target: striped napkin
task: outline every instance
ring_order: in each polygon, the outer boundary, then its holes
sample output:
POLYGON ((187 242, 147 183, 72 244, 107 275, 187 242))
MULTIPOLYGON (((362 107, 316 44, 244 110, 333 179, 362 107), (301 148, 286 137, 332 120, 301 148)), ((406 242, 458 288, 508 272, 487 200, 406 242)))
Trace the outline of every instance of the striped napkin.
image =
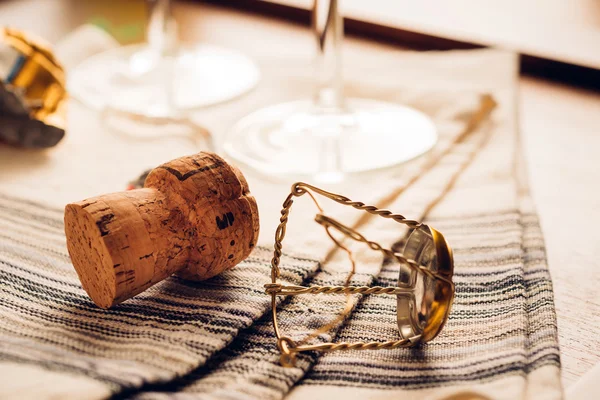
MULTIPOLYGON (((99 393, 89 392, 88 385, 81 385, 85 393, 65 391, 74 398, 101 398, 113 393, 139 389, 143 384, 165 382, 187 373, 193 368, 206 362, 209 357, 226 347, 241 330, 248 327, 270 307, 270 301, 261 286, 270 272, 270 249, 260 248, 239 266, 207 282, 201 283, 188 282, 174 277, 156 285, 134 299, 107 311, 95 307, 81 287, 68 256, 63 230, 62 211, 2 195, 0 203, 0 285, 3 294, 0 303, 0 337, 0 359, 40 367, 98 382, 99 393)), ((318 262, 309 259, 286 256, 283 280, 298 285, 315 272, 318 262)), ((38 398, 51 394, 53 389, 62 391, 61 378, 43 388, 31 387, 38 398)), ((4 364, 0 369, 5 376, 14 374, 25 385, 34 378, 12 371, 4 364)))
MULTIPOLYGON (((0 196, 0 338, 0 397, 39 398, 233 398, 393 398, 561 398, 560 367, 551 285, 542 239, 523 176, 514 111, 516 60, 513 55, 489 51, 407 55, 399 52, 376 60, 380 74, 365 73, 370 66, 357 62, 347 74, 349 94, 408 103, 430 114, 438 127, 441 140, 432 153, 400 168, 328 189, 368 203, 381 205, 415 219, 423 217, 445 235, 455 252, 456 300, 447 326, 435 341, 414 349, 301 354, 295 368, 281 368, 270 318, 270 301, 262 286, 269 278, 274 228, 289 185, 266 181, 245 171, 261 212, 261 244, 248 260, 218 277, 202 283, 189 283, 173 277, 111 310, 98 310, 82 291, 65 249, 61 209, 19 199, 12 194, 0 196), (499 103, 491 120, 475 129, 468 139, 451 146, 472 118, 482 93, 490 94, 499 103), (445 154, 428 173, 419 173, 429 157, 445 154), (428 207, 448 187, 452 190, 432 208, 428 207), (409 89, 411 82, 427 82, 417 89, 409 89), (414 185, 405 186, 416 173, 420 177, 414 185)), ((336 285, 344 281, 348 264, 313 223, 314 209, 295 203, 284 249, 283 281, 292 284, 336 285), (318 268, 327 254, 330 262, 318 268)), ((260 89, 237 101, 215 108, 200 116, 212 132, 222 132, 237 119, 259 106, 302 94, 311 74, 290 60, 264 60, 265 81, 260 89)), ((350 317, 316 339, 347 341, 389 340, 396 338, 395 297, 385 296, 356 296, 350 317)), ((279 311, 283 330, 295 339, 333 319, 346 303, 343 295, 283 298, 279 311)), ((394 286, 398 267, 355 244, 359 267, 352 284, 394 286)), ((121 143, 112 155, 122 163, 112 176, 99 176, 98 168, 71 172, 71 181, 102 182, 119 177, 149 154, 121 143)), ((369 219, 358 229, 367 237, 389 246, 401 244, 406 232, 391 221, 369 219)), ((69 140, 89 140, 97 146, 113 146, 116 139, 91 130, 84 136, 73 135, 69 140)), ((361 215, 328 204, 326 209, 349 225, 361 221, 361 215)), ((72 187, 54 175, 44 177, 46 185, 65 195, 72 187)), ((73 123, 74 128, 92 125, 88 120, 73 123)), ((161 144, 142 144, 148 148, 165 149, 161 144)))

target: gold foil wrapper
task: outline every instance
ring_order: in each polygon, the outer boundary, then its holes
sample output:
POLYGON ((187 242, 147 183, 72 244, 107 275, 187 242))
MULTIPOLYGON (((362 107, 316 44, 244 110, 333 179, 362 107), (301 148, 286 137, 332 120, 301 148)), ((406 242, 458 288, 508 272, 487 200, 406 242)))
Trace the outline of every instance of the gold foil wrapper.
POLYGON ((0 32, 0 141, 16 146, 30 148, 45 148, 54 146, 63 138, 65 131, 66 107, 67 94, 64 69, 56 59, 49 46, 40 39, 15 29, 1 27, 0 32))

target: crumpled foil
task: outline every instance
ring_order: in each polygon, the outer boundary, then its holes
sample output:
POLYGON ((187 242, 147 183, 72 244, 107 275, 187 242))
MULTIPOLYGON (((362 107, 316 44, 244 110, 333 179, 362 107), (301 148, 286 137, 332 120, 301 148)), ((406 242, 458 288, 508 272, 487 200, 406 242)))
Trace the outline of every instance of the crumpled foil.
POLYGON ((64 69, 56 59, 49 47, 43 41, 23 32, 8 28, 0 28, 0 141, 15 146, 27 148, 46 148, 54 146, 65 136, 66 103, 67 97, 64 69))

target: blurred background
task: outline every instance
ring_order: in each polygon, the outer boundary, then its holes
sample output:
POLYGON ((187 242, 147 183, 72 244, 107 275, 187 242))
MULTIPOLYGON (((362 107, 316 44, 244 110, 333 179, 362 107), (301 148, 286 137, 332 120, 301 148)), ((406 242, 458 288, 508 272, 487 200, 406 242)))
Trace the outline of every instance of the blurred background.
MULTIPOLYGON (((280 108, 252 115, 238 128, 244 138, 249 126, 262 133, 239 148, 227 148, 226 134, 248 111, 289 100, 279 96, 266 84, 268 101, 256 105, 252 90, 269 80, 269 70, 278 69, 278 64, 269 65, 269 56, 289 60, 279 68, 294 73, 309 70, 308 77, 299 76, 294 85, 295 97, 311 99, 324 108, 338 101, 341 64, 336 52, 342 47, 335 19, 327 20, 318 34, 317 74, 314 78, 315 35, 310 31, 313 0, 265 0, 179 1, 107 0, 0 0, 0 25, 14 27, 33 34, 62 49, 68 72, 72 70, 71 95, 81 103, 69 112, 67 136, 54 153, 40 153, 0 146, 0 181, 2 188, 30 198, 40 198, 58 205, 90 195, 119 190, 147 168, 181 155, 182 147, 189 153, 203 149, 227 149, 227 153, 258 170, 279 171, 281 165, 264 163, 292 161, 305 168, 308 161, 285 154, 281 158, 256 159, 268 134, 269 121, 283 119, 280 108), (155 148, 145 142, 159 140, 166 130, 141 134, 141 141, 84 137, 98 124, 97 111, 115 118, 113 129, 128 132, 130 120, 151 126, 168 124, 176 136, 188 129, 177 144, 165 143, 157 156, 155 148), (160 60, 179 58, 184 68, 197 43, 203 46, 199 54, 210 62, 203 63, 205 75, 179 69, 160 60), (69 184, 60 178, 84 164, 89 171, 103 168, 110 179, 99 181, 92 175, 72 177, 69 184), (202 107, 217 122, 210 124, 196 120, 186 110, 202 107), (104 37, 71 34, 86 23, 108 34, 104 37), (237 98, 245 111, 238 116, 214 106, 222 103, 229 104, 237 98), (116 64, 126 83, 109 78, 116 64), (97 59, 94 49, 113 51, 107 59, 97 59), (190 53, 178 53, 176 43, 189 44, 190 53), (53 196, 39 195, 41 185, 55 191, 53 196), (104 93, 108 80, 114 84, 112 93, 104 93), (135 153, 136 163, 124 162, 135 153), (136 90, 120 91, 130 85, 136 90), (82 145, 94 150, 84 152, 82 145)), ((577 224, 600 225, 600 202, 595 188, 600 180, 600 167, 597 154, 600 147, 600 3, 596 0, 569 0, 501 1, 455 0, 439 2, 420 2, 409 0, 340 0, 338 6, 345 28, 344 52, 372 74, 386 54, 407 50, 449 50, 491 47, 519 54, 521 72, 515 78, 518 122, 528 167, 532 193, 539 210, 553 276, 578 274, 591 291, 600 280, 600 271, 586 269, 599 243, 594 234, 573 234, 577 224), (582 270, 560 271, 561 265, 579 265, 582 270), (565 230, 564 217, 577 222, 565 230)), ((600 359, 582 344, 571 340, 568 332, 561 336, 561 346, 571 351, 563 355, 563 379, 568 388, 600 359)), ((399 159, 383 159, 398 156, 396 151, 360 168, 368 171, 410 159, 428 150, 436 141, 435 133, 430 135, 431 140, 409 142, 413 149, 399 159)), ((320 178, 334 178, 348 166, 318 159, 320 178)), ((571 287, 556 287, 557 305, 560 319, 561 302, 575 307, 578 301, 569 299, 571 287)), ((416 128, 427 134, 430 125, 418 115, 410 114, 416 128)), ((291 125, 322 124, 303 112, 291 125)), ((401 76, 405 72, 400 65, 387 71, 401 76)))
MULTIPOLYGON (((600 6, 596 0, 537 0, 524 3, 517 0, 490 3, 473 0, 455 0, 441 3, 415 2, 408 0, 377 0, 371 1, 347 0, 340 3, 341 11, 345 18, 346 33, 390 41, 406 46, 431 49, 470 48, 480 46, 495 46, 517 51, 524 56, 524 72, 554 76, 567 80, 582 81, 589 85, 598 85, 598 80, 594 71, 600 68, 600 56, 597 50, 599 36, 600 6)), ((69 0, 2 0, 0 17, 3 24, 10 23, 38 34, 51 42, 56 42, 81 23, 93 23, 108 31, 123 44, 139 42, 144 39, 148 10, 144 0, 91 0, 87 1, 69 0)), ((308 25, 310 18, 309 12, 313 4, 312 0, 226 0, 198 1, 174 1, 176 18, 185 29, 180 32, 183 40, 198 40, 200 32, 190 26, 201 15, 201 11, 189 6, 195 3, 211 4, 275 17, 308 25)))

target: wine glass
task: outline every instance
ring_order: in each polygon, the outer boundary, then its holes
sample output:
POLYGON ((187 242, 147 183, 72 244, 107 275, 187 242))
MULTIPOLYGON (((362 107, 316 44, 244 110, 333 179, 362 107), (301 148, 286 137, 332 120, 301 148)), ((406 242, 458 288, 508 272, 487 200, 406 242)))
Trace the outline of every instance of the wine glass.
POLYGON ((415 109, 392 103, 368 99, 343 97, 341 46, 343 36, 343 21, 338 9, 338 0, 315 0, 312 24, 317 43, 316 72, 316 87, 313 99, 279 104, 258 110, 239 121, 227 135, 223 149, 233 158, 265 174, 272 175, 308 177, 320 182, 339 182, 348 174, 363 172, 392 166, 414 158, 428 151, 437 141, 437 130, 430 118, 415 109))
POLYGON ((146 44, 120 47, 90 57, 75 68, 70 74, 68 85, 70 93, 85 104, 99 110, 109 109, 139 117, 176 120, 183 118, 189 110, 230 100, 252 89, 258 82, 259 72, 255 63, 244 55, 228 49, 205 44, 193 47, 182 46, 178 43, 176 23, 171 14, 171 2, 167 0, 148 0, 151 7, 146 44))

